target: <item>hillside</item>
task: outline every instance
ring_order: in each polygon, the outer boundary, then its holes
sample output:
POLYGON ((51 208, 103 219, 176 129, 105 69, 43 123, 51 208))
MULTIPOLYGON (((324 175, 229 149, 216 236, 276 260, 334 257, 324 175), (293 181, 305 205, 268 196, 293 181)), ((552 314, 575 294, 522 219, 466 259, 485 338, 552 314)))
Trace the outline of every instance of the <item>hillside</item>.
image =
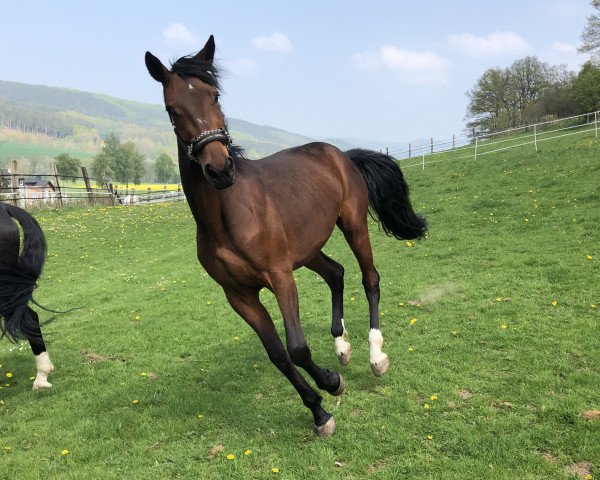
MULTIPOLYGON (((57 152, 65 151, 83 158, 89 158, 98 150, 103 136, 114 129, 124 140, 130 140, 136 143, 144 155, 152 157, 163 151, 176 156, 175 142, 169 122, 162 105, 154 105, 115 98, 110 96, 62 88, 26 84, 0 80, 0 153, 0 165, 5 161, 16 157, 37 158, 52 156, 57 152)), ((243 146, 251 158, 258 158, 282 149, 309 142, 313 139, 272 127, 258 125, 235 118, 228 118, 228 125, 235 142, 243 146)), ((351 144, 342 140, 329 140, 342 148, 348 148, 351 144)))

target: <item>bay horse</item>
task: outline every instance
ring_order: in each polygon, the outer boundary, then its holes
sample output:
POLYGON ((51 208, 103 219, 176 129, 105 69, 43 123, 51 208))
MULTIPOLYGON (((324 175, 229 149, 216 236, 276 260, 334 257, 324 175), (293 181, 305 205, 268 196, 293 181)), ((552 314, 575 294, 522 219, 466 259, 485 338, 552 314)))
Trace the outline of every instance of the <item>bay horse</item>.
POLYGON ((27 212, 15 206, 0 202, 0 338, 5 337, 14 342, 27 338, 35 358, 37 374, 33 383, 33 390, 53 387, 48 381, 48 376, 54 369, 45 346, 40 327, 38 315, 29 305, 38 279, 40 277, 46 256, 46 244, 43 232, 38 222, 27 212), (19 227, 15 221, 19 223, 23 231, 23 247, 21 252, 19 227))
POLYGON ((317 142, 281 151, 260 160, 247 160, 239 147, 233 146, 219 102, 220 86, 218 66, 214 63, 215 43, 212 35, 198 54, 181 57, 168 68, 149 52, 145 53, 145 62, 150 75, 162 85, 166 110, 173 125, 178 147, 178 158, 183 189, 196 224, 197 257, 205 270, 221 286, 230 305, 257 333, 270 359, 293 385, 313 415, 317 435, 330 436, 335 428, 333 416, 321 407, 321 397, 309 384, 295 366, 303 368, 320 389, 339 396, 345 389, 344 379, 337 372, 319 367, 313 360, 300 323, 298 296, 292 271, 304 266, 319 274, 330 287, 332 296, 332 333, 337 356, 342 365, 348 364, 352 352, 343 318, 344 268, 321 251, 337 224, 358 261, 369 306, 370 330, 370 362, 373 374, 382 375, 389 366, 388 356, 382 351, 383 338, 379 326, 379 275, 374 266, 367 224, 369 205, 387 234, 404 239, 422 238, 426 231, 426 221, 414 212, 409 199, 408 188, 398 165, 392 157, 369 150, 356 149, 343 152, 331 145, 317 142), (286 340, 285 348, 269 314, 259 299, 261 288, 272 290, 282 314, 286 340))

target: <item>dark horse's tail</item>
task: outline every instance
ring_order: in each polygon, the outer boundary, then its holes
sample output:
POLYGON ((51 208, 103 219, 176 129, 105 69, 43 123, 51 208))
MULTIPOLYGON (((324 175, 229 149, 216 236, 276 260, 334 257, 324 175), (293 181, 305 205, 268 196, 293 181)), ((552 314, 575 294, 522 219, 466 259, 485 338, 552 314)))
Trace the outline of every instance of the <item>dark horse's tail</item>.
MULTIPOLYGON (((46 256, 46 243, 42 229, 36 220, 27 212, 17 207, 0 202, 0 222, 5 212, 20 223, 23 233, 23 248, 16 262, 0 257, 0 338, 5 336, 12 341, 17 341, 22 338, 32 340, 39 337, 39 325, 36 313, 27 306, 32 299, 33 291, 42 272, 46 256)), ((7 254, 0 245, 0 250, 3 256, 7 254)), ((15 242, 18 246, 18 236, 15 242)))
POLYGON ((372 216, 380 222, 385 233, 398 239, 411 239, 422 238, 427 230, 427 224, 425 218, 415 213, 409 200, 409 190, 401 170, 394 158, 388 155, 365 149, 351 149, 344 153, 360 171, 365 180, 367 187, 372 216))

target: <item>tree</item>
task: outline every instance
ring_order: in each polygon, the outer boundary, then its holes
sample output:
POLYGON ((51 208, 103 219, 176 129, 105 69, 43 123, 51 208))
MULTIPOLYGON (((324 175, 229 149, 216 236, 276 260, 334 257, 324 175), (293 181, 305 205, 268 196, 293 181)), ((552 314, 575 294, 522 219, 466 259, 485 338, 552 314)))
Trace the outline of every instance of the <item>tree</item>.
POLYGON ((153 166, 157 181, 161 183, 167 183, 173 181, 177 174, 177 170, 170 156, 165 153, 161 153, 154 161, 153 166))
POLYGON ((145 171, 144 166, 144 158, 133 142, 129 141, 122 144, 117 134, 112 131, 106 138, 100 151, 94 158, 92 165, 92 171, 94 176, 99 179, 111 176, 120 183, 125 183, 128 185, 130 181, 136 184, 141 183, 141 178, 145 171))
POLYGON ((72 157, 68 153, 63 153, 54 157, 57 171, 60 177, 68 181, 75 182, 76 178, 72 178, 78 176, 81 166, 81 162, 78 158, 72 157))
POLYGON ((112 170, 116 180, 122 183, 128 184, 131 181, 136 184, 141 183, 141 176, 145 173, 144 164, 144 157, 138 150, 136 146, 133 142, 129 141, 123 144, 122 144, 112 166, 112 170))
POLYGON ((583 112, 591 112, 600 110, 600 66, 596 66, 591 62, 586 62, 577 76, 574 87, 574 97, 583 112))
POLYGON ((600 65, 600 0, 592 0, 591 5, 598 12, 587 18, 587 23, 581 36, 581 44, 578 48, 579 53, 584 53, 588 52, 591 53, 592 61, 596 66, 600 65))
POLYGON ((112 166, 115 160, 114 159, 118 156, 121 145, 119 138, 115 132, 110 132, 105 139, 99 153, 94 158, 92 164, 92 173, 95 178, 100 180, 111 175, 112 171, 112 166))

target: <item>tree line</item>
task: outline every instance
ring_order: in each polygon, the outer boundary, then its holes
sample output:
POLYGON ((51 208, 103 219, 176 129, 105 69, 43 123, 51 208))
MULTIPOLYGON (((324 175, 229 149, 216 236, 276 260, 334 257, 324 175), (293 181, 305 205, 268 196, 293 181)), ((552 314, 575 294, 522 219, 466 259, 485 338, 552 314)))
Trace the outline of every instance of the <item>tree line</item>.
MULTIPOLYGON (((143 176, 147 173, 146 166, 146 160, 132 141, 123 142, 114 131, 107 135, 99 152, 94 156, 91 166, 92 175, 96 180, 109 179, 126 185, 130 183, 140 184, 143 176)), ((168 154, 162 153, 151 161, 151 168, 157 182, 162 183, 179 182, 179 176, 177 168, 168 154)), ((67 181, 74 181, 80 174, 82 165, 81 160, 66 153, 55 156, 55 162, 58 175, 67 181)))
POLYGON ((582 42, 579 51, 591 53, 591 59, 583 65, 578 73, 569 71, 565 65, 553 66, 539 60, 534 54, 513 62, 509 67, 503 68, 496 67, 487 69, 467 93, 469 100, 466 113, 467 127, 474 134, 491 132, 526 125, 556 118, 566 117, 600 110, 600 0, 593 0, 591 3, 597 13, 590 16, 581 38, 582 42))

